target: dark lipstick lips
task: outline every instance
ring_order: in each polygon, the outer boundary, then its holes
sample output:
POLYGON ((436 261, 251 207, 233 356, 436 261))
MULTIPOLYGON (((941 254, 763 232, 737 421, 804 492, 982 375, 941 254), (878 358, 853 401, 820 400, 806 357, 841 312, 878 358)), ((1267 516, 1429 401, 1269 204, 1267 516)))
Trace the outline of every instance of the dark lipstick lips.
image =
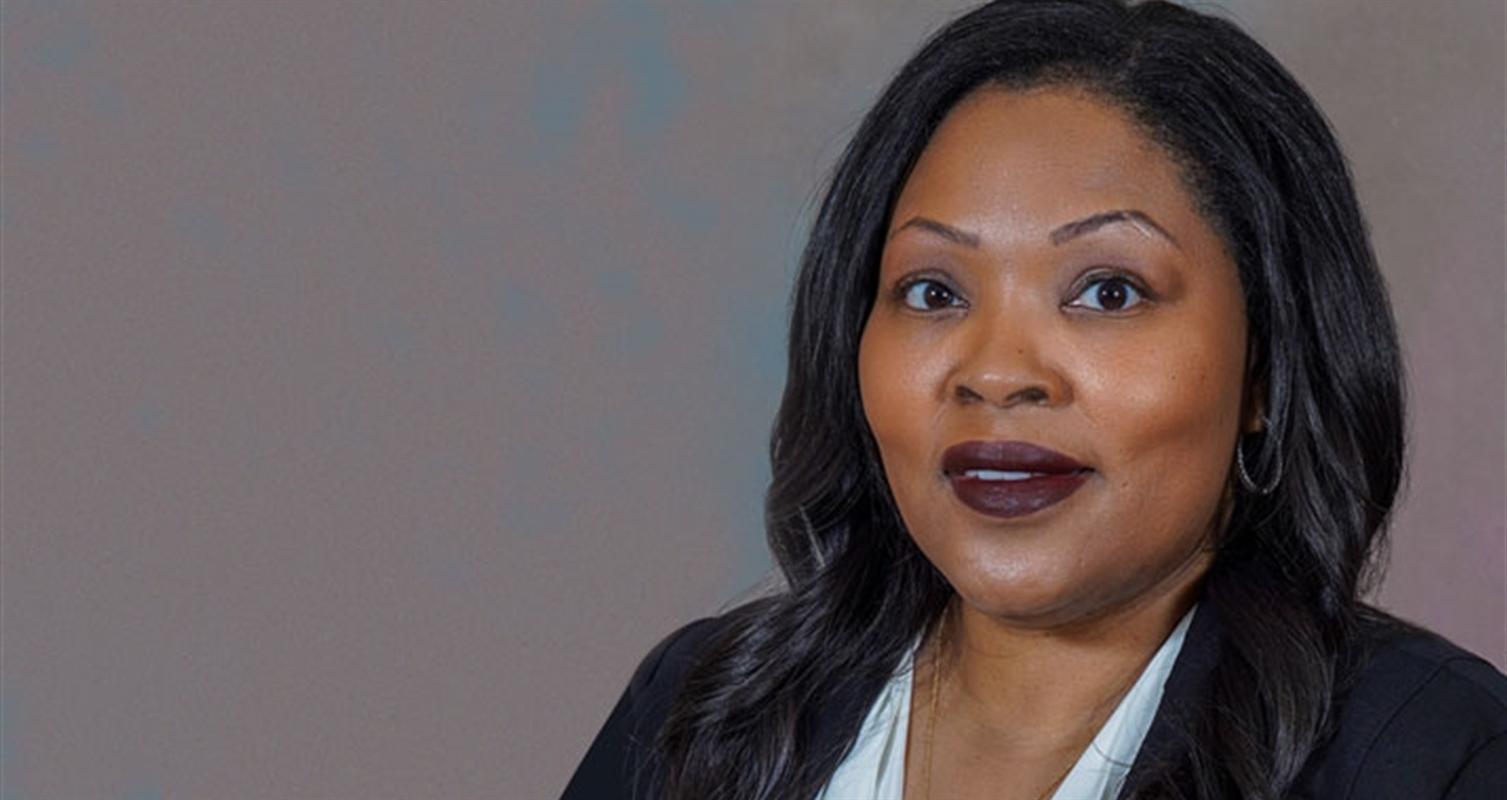
POLYGON ((1091 469, 1064 454, 1025 442, 1015 441, 992 442, 970 441, 949 448, 943 453, 942 468, 959 500, 972 509, 991 516, 1009 518, 1031 514, 1067 498, 1086 482, 1091 469), (1018 480, 994 479, 967 474, 971 470, 1036 473, 1032 477, 1018 480))

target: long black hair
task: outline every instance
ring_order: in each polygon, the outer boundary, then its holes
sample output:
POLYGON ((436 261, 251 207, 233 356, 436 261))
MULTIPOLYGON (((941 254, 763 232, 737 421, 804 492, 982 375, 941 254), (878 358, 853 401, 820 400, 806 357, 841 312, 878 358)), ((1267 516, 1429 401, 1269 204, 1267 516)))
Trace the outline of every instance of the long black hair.
POLYGON ((836 736, 817 737, 819 701, 844 687, 872 701, 914 642, 934 625, 954 591, 914 544, 900 519, 863 412, 856 369, 860 336, 874 300, 883 235, 901 186, 942 117, 966 94, 985 85, 1014 89, 1056 85, 1085 90, 1127 112, 1178 164, 1190 192, 1238 265, 1250 329, 1250 380, 1263 388, 1268 426, 1239 440, 1248 470, 1268 494, 1238 487, 1200 596, 1224 622, 1226 633, 1202 709, 1181 724, 1189 746, 1138 786, 1137 797, 1280 798, 1331 728, 1335 703, 1357 661, 1362 625, 1380 616, 1360 599, 1379 575, 1385 530, 1402 474, 1404 435, 1403 381, 1394 321, 1344 158, 1324 117, 1304 90, 1260 45, 1230 22, 1161 1, 1132 5, 1115 0, 999 0, 960 17, 932 36, 889 84, 840 157, 804 250, 791 310, 787 383, 770 442, 773 478, 766 497, 766 534, 786 587, 732 611, 734 623, 710 644, 687 676, 656 742, 665 797, 684 799, 814 798, 856 739, 860 717, 841 720, 836 736))

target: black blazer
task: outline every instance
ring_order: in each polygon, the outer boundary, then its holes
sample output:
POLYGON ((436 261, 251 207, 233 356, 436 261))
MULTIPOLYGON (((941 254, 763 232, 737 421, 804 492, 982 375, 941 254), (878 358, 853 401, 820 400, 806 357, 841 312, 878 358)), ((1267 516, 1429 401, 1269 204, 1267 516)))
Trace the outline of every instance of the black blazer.
MULTIPOLYGON (((1306 800, 1507 800, 1507 677, 1483 660, 1428 631, 1376 631, 1371 655, 1356 684, 1340 703, 1337 734, 1310 758, 1289 798, 1306 800)), ((652 774, 644 766, 653 735, 667 715, 674 692, 704 644, 732 620, 736 612, 688 623, 658 644, 643 660, 565 790, 564 800, 646 799, 652 774)), ((1206 603, 1200 603, 1167 681, 1158 709, 1120 795, 1123 799, 1152 761, 1176 751, 1176 717, 1200 701, 1223 634, 1217 613, 1206 603)), ((833 742, 847 721, 854 730, 871 702, 854 691, 831 698, 820 714, 815 741, 833 742)))

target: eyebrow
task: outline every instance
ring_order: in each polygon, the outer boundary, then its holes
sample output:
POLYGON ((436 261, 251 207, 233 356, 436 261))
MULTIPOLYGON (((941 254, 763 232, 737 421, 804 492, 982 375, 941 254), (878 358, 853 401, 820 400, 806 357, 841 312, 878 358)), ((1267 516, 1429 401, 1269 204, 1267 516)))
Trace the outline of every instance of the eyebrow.
POLYGON ((954 227, 926 217, 916 216, 899 226, 889 234, 889 239, 909 228, 917 228, 930 232, 957 244, 971 248, 977 248, 980 241, 977 235, 966 232, 954 227))
MULTIPOLYGON (((1132 224, 1144 233, 1149 229, 1176 246, 1181 247, 1174 237, 1144 212, 1134 209, 1119 209, 1099 213, 1062 225, 1049 234, 1049 241, 1054 245, 1059 245, 1108 225, 1120 223, 1132 224)), ((927 217, 915 216, 889 233, 891 238, 905 229, 914 228, 925 230, 962 246, 977 248, 981 239, 976 235, 927 217)))

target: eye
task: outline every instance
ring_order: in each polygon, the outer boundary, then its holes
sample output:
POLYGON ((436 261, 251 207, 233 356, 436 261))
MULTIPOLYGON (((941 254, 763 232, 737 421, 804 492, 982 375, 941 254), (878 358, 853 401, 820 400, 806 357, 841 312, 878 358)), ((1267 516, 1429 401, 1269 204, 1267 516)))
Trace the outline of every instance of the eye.
POLYGON ((1122 311, 1140 304, 1145 298, 1141 290, 1124 277, 1108 276, 1091 281, 1078 296, 1079 299, 1087 298, 1087 303, 1072 303, 1068 305, 1085 305, 1089 308, 1100 311, 1122 311))
POLYGON ((921 278, 901 285, 897 292, 906 306, 919 311, 932 311, 959 304, 960 300, 954 292, 944 284, 933 279, 921 278))

